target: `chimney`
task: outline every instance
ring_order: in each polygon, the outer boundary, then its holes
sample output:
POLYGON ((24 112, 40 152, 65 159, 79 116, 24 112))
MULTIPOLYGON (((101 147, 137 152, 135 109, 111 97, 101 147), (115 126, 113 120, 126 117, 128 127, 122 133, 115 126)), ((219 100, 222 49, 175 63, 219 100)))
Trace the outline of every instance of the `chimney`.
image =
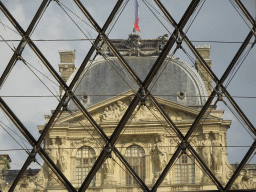
MULTIPOLYGON (((207 95, 210 96, 212 91, 212 80, 211 78, 206 71, 199 61, 196 58, 195 62, 195 66, 205 85, 206 91, 207 91, 207 95)), ((205 61, 207 65, 211 68, 211 64, 210 55, 211 46, 209 45, 196 45, 195 47, 196 49, 205 61)))
MULTIPOLYGON (((75 69, 75 62, 74 64, 75 56, 75 50, 59 50, 60 58, 60 64, 58 65, 59 67, 59 71, 61 74, 61 78, 66 82, 75 69)), ((60 87, 60 93, 63 91, 62 87, 60 87)))

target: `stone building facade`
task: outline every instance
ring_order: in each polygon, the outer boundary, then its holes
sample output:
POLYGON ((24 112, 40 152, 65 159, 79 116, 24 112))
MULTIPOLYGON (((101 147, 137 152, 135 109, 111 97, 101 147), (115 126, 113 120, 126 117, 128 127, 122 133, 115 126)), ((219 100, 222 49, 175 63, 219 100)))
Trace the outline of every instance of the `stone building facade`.
MULTIPOLYGON (((153 186, 174 153, 179 141, 175 134, 148 98, 143 105, 137 106, 134 114, 117 141, 116 147, 149 188, 153 186)), ((74 103, 70 102, 67 109, 63 111, 45 139, 45 149, 52 159, 73 185, 79 188, 99 155, 105 143, 74 103)), ((129 88, 123 81, 129 81, 128 77, 123 74, 123 80, 116 73, 114 68, 118 69, 119 63, 105 44, 102 49, 102 54, 107 55, 107 62, 104 57, 99 55, 85 71, 75 87, 75 93, 93 118, 110 138, 112 133, 128 107, 134 95, 134 91, 129 88)), ((196 61, 196 71, 192 66, 178 58, 169 55, 166 60, 166 68, 152 89, 152 93, 168 115, 178 128, 185 135, 197 116, 211 91, 211 80, 207 78, 204 71, 196 61)), ((231 121, 223 119, 224 110, 211 107, 191 139, 191 144, 222 184, 226 184, 236 168, 228 163, 226 147, 227 145, 226 134, 231 125, 231 121)), ((206 176, 192 155, 188 152, 187 154, 181 154, 157 191, 192 191, 216 189, 215 185, 206 176)), ((143 80, 167 41, 167 35, 151 40, 141 40, 137 34, 132 33, 127 40, 112 40, 114 45, 124 57, 134 71, 143 80)), ((142 191, 133 178, 129 175, 120 161, 112 154, 112 158, 108 158, 94 177, 88 191, 106 192, 110 191, 117 192, 133 192, 142 191)), ((57 180, 48 167, 45 165, 41 170, 27 181, 26 191, 66 191, 57 180)), ((75 64, 75 50, 60 51, 61 62, 59 66, 61 75, 68 85, 76 73, 75 64)), ((255 173, 245 170, 233 187, 237 189, 256 188, 255 173)), ((211 67, 209 44, 195 47, 211 67)), ((17 192, 24 190, 21 184, 16 187, 17 192)), ((38 131, 44 130, 44 125, 40 125, 38 131)), ((46 122, 50 119, 51 115, 45 116, 46 122)))

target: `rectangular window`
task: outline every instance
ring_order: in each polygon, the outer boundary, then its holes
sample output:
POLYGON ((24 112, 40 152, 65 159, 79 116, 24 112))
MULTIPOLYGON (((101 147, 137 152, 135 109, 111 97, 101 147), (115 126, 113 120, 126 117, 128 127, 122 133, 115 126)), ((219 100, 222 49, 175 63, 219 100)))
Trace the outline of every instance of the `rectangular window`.
POLYGON ((182 155, 177 161, 175 165, 175 169, 176 183, 188 183, 192 184, 195 183, 195 166, 194 159, 193 157, 189 157, 186 155, 182 155))

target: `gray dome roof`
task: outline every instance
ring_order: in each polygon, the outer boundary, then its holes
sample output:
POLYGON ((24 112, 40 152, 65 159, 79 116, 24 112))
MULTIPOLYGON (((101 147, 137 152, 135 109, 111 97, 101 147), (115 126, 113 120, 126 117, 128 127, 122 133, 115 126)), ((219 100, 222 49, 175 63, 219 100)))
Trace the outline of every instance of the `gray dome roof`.
MULTIPOLYGON (((109 57, 107 62, 102 56, 98 56, 91 66, 87 67, 84 71, 75 87, 75 94, 84 104, 86 108, 110 98, 128 91, 132 88, 138 90, 138 87, 132 77, 128 78, 128 72, 123 72, 125 69, 116 57, 109 57), (89 96, 86 101, 81 98, 85 94, 89 96)), ((171 60, 167 58, 162 66, 162 70, 166 63, 168 64, 154 86, 151 92, 152 94, 164 99, 182 104, 188 106, 196 106, 205 104, 207 93, 203 81, 195 69, 187 63, 176 58, 171 60)), ((157 58, 157 56, 146 57, 124 56, 124 58, 140 79, 143 82, 157 58)), ((69 107, 72 111, 77 109, 74 103, 70 102, 69 107)), ((72 74, 67 82, 69 85, 77 70, 72 74)), ((149 87, 149 91, 154 82, 155 78, 149 87)), ((161 69, 156 76, 157 78, 162 71, 161 69)))

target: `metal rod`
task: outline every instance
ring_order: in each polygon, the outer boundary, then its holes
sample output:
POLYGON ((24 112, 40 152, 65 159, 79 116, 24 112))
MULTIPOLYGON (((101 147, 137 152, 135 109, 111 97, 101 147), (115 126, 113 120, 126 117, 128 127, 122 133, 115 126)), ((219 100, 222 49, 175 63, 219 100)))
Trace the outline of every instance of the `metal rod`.
POLYGON ((41 15, 42 17, 42 13, 45 8, 47 8, 47 7, 49 0, 43 0, 43 1, 40 6, 32 20, 26 32, 26 37, 29 37, 31 34, 33 30, 36 25, 37 22, 40 17, 41 15))
POLYGON ((256 136, 256 130, 252 123, 250 121, 238 105, 232 97, 227 91, 224 91, 224 94, 232 105, 237 112, 241 117, 243 120, 247 125, 254 135, 256 136))
MULTIPOLYGON (((26 34, 25 33, 25 32, 19 24, 8 10, 4 5, 1 0, 0 3, 0 8, 5 15, 12 24, 20 34, 26 34)), ((23 35, 21 36, 24 37, 23 35)))
POLYGON ((242 2, 239 0, 235 0, 236 3, 243 12, 247 18, 253 26, 255 25, 255 21, 249 12, 244 6, 242 2))
POLYGON ((19 130, 22 134, 27 140, 30 144, 31 146, 35 146, 36 144, 36 140, 26 128, 19 119, 14 113, 8 106, 0 96, 0 106, 3 110, 5 113, 14 124, 19 130))
POLYGON ((154 0, 155 2, 167 18, 172 24, 175 29, 176 27, 177 29, 178 25, 171 15, 169 13, 160 1, 161 0, 154 0))
POLYGON ((250 32, 242 44, 234 57, 226 70, 222 76, 219 83, 222 83, 220 84, 224 83, 224 82, 231 71, 240 57, 244 50, 245 50, 254 34, 253 33, 251 30, 250 32))

